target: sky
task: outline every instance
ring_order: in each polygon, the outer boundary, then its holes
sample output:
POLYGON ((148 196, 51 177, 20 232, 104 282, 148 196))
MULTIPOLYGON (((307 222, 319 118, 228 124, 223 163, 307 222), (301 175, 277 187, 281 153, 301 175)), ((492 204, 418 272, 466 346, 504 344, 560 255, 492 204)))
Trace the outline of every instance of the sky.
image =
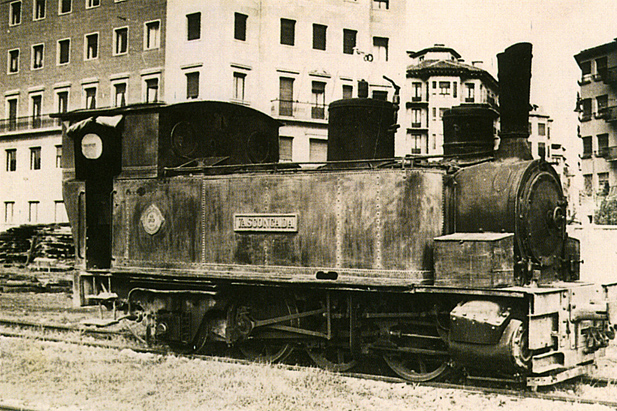
MULTIPOLYGON (((617 36, 617 0, 426 0, 420 1, 408 0, 408 49, 415 51, 440 43, 457 50, 467 64, 479 60, 484 62, 483 67, 497 78, 497 55, 511 45, 523 41, 533 44, 531 103, 541 106, 544 112, 554 118, 551 138, 566 145, 569 162, 574 167, 583 145, 576 135, 577 115, 574 111, 580 72, 573 56, 583 50, 613 41, 617 36)), ((608 102, 612 106, 617 102, 608 102)))

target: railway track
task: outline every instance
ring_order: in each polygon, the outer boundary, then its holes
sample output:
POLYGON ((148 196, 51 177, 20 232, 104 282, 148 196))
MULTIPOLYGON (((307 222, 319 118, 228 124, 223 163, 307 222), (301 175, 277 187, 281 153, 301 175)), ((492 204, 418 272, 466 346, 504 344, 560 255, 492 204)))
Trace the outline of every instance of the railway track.
MULTIPOLYGON (((212 355, 182 354, 162 348, 155 348, 147 347, 131 333, 125 330, 113 331, 63 325, 36 323, 35 322, 0 319, 0 325, 15 331, 0 330, 0 336, 16 338, 26 338, 51 342, 61 342, 80 345, 120 350, 127 349, 142 353, 151 353, 163 355, 182 355, 190 358, 244 365, 250 364, 249 360, 212 355), (94 337, 90 340, 81 340, 62 338, 61 333, 77 333, 94 337), (133 342, 137 341, 139 345, 126 343, 108 342, 110 338, 127 338, 133 342), (25 330, 39 331, 41 333, 24 333, 25 330)), ((617 401, 588 398, 561 393, 537 391, 521 388, 514 389, 501 386, 494 382, 488 385, 479 385, 475 380, 466 380, 462 383, 442 382, 426 382, 413 384, 428 387, 456 390, 467 393, 482 395, 498 395, 521 399, 536 399, 575 404, 599 405, 617 409, 617 401)), ((409 382, 401 378, 364 372, 358 373, 347 372, 339 374, 345 377, 391 383, 404 383, 409 384, 409 382)), ((617 386, 617 379, 607 378, 585 377, 578 380, 575 384, 584 384, 596 387, 617 386)), ((0 403, 0 411, 9 410, 31 410, 26 408, 0 403)), ((284 364, 280 366, 293 370, 307 369, 305 365, 290 365, 284 364)))

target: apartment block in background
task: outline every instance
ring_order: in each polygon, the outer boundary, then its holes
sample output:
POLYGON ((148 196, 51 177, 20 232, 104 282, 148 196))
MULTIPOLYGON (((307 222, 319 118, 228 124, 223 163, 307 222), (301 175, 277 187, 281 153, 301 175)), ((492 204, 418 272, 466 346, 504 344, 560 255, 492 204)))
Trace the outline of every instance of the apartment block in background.
POLYGON ((0 204, 0 231, 15 225, 58 222, 67 221, 62 200, 61 179, 61 125, 50 114, 78 109, 104 107, 163 100, 166 0, 10 0, 0 4, 0 30, 2 34, 0 45, 0 204))
POLYGON ((581 169, 583 177, 583 188, 580 197, 585 215, 591 222, 595 210, 603 198, 609 194, 614 194, 617 183, 617 40, 581 51, 574 57, 581 71, 581 76, 578 82, 580 87, 576 109, 579 113, 579 127, 578 134, 582 144, 581 169))

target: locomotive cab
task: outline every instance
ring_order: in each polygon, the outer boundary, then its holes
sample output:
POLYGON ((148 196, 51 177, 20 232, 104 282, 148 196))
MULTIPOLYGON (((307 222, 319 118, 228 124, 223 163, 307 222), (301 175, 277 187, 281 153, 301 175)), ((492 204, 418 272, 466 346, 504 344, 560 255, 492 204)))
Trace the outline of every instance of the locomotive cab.
MULTIPOLYGON (((279 122, 253 109, 224 102, 206 101, 171 105, 153 104, 94 110, 81 110, 57 115, 63 120, 63 189, 65 202, 76 244, 76 264, 81 273, 76 276, 76 302, 83 304, 92 296, 101 291, 109 291, 111 283, 109 269, 113 267, 120 245, 124 239, 118 237, 124 222, 117 214, 117 196, 127 194, 118 192, 118 181, 160 179, 179 170, 215 164, 227 166, 250 164, 276 163, 278 159, 278 134, 279 122)), ((156 223, 157 213, 149 213, 150 226, 156 223)))

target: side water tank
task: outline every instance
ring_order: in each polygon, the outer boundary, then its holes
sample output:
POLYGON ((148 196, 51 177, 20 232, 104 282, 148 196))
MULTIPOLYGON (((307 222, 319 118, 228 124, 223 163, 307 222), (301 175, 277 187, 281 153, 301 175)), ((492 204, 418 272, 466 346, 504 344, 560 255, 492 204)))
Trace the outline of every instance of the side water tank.
POLYGON ((328 147, 327 161, 335 161, 394 158, 394 135, 396 128, 396 109, 394 104, 388 101, 360 98, 337 100, 329 104, 328 147))
POLYGON ((494 124, 495 120, 498 116, 497 112, 486 104, 467 104, 453 107, 445 112, 443 118, 443 127, 444 143, 443 148, 445 156, 458 156, 463 155, 467 157, 472 157, 492 154, 496 137, 494 124))

